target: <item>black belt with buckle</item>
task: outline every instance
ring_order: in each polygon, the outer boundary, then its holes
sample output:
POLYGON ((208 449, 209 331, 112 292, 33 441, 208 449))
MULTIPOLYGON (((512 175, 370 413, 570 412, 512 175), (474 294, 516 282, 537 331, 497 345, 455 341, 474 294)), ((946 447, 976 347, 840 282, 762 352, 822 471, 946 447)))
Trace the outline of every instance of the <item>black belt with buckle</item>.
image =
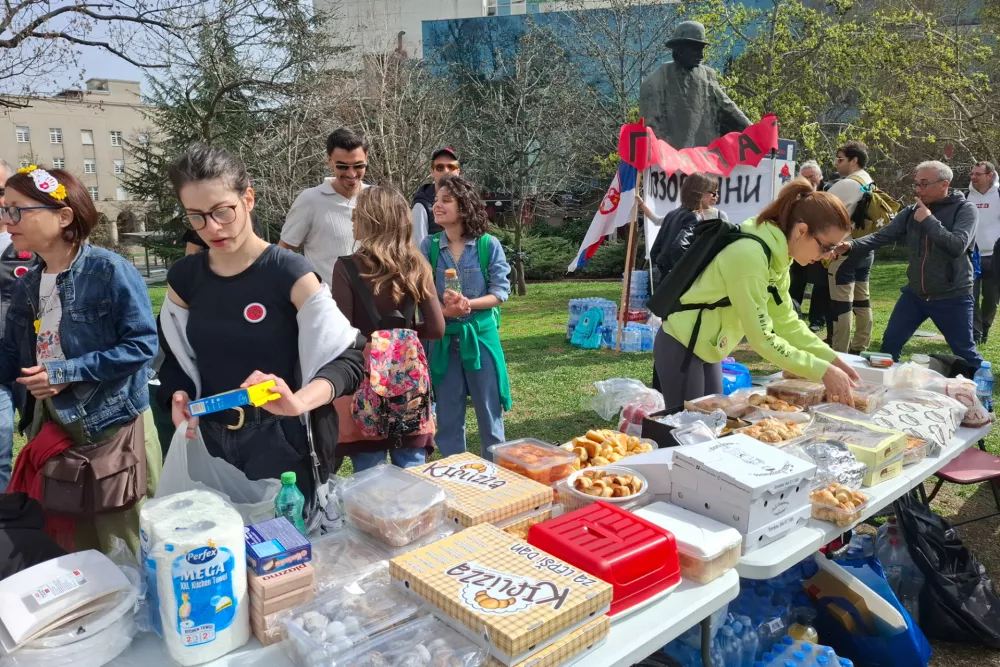
POLYGON ((242 406, 202 416, 200 419, 211 423, 223 425, 229 430, 234 431, 247 427, 253 427, 272 420, 282 418, 278 415, 275 415, 260 408, 252 406, 242 406))

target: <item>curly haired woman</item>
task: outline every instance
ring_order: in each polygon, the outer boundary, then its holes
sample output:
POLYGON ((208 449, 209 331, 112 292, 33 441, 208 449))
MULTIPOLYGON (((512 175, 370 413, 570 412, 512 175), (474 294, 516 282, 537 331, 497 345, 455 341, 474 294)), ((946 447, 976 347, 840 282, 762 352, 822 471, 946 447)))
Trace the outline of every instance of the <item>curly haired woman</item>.
POLYGON ((489 225, 484 205, 473 184, 458 175, 446 175, 438 183, 434 208, 435 222, 444 228, 444 232, 425 238, 420 250, 431 262, 438 294, 443 301, 446 326, 443 338, 430 346, 430 368, 436 396, 438 431, 435 441, 444 456, 449 456, 466 451, 465 417, 467 396, 471 397, 477 418, 483 455, 489 446, 505 441, 503 412, 511 408, 510 384, 499 335, 496 309, 509 297, 510 287, 509 275, 510 269, 500 241, 486 233, 489 225), (461 294, 445 288, 446 269, 455 269, 461 283, 461 294))

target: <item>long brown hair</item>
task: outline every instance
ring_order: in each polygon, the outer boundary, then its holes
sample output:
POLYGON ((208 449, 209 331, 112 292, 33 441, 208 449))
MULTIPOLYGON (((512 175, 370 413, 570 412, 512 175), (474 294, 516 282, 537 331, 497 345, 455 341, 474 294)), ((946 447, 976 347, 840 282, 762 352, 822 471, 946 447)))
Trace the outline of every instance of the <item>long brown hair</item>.
POLYGON ((704 194, 718 190, 718 178, 703 172, 696 172, 687 176, 684 180, 680 188, 680 200, 683 207, 693 211, 701 210, 702 205, 702 199, 704 194))
POLYGON ((69 172, 61 169, 45 169, 65 188, 66 198, 58 199, 38 189, 29 173, 18 172, 10 176, 6 184, 6 188, 15 190, 27 197, 43 205, 59 208, 70 208, 73 212, 73 220, 69 225, 62 229, 61 236, 66 243, 74 244, 83 243, 99 222, 99 214, 89 193, 82 183, 69 172))
POLYGON ((359 245, 357 253, 367 260, 368 267, 360 267, 363 277, 373 280, 373 291, 376 296, 386 287, 391 289, 394 302, 400 304, 407 295, 419 303, 435 296, 434 281, 429 264, 412 241, 413 224, 410 210, 404 198, 393 188, 374 186, 363 190, 358 196, 354 214, 356 237, 359 245))
POLYGON ((816 235, 834 226, 844 232, 851 231, 851 222, 845 207, 837 197, 826 192, 816 191, 805 178, 798 177, 789 181, 780 191, 778 197, 765 207, 757 217, 758 222, 768 222, 777 226, 788 236, 795 225, 803 221, 808 227, 811 234, 816 235))

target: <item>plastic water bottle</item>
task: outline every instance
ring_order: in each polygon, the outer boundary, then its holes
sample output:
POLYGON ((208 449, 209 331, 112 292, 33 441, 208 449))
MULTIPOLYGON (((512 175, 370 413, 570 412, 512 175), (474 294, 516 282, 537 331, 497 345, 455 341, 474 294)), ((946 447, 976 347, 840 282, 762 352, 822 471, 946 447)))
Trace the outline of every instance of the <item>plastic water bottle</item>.
POLYGON ((727 625, 721 628, 719 636, 719 642, 723 657, 723 664, 728 666, 730 665, 738 667, 742 666, 742 646, 733 627, 727 625))
MULTIPOLYGON (((740 634, 740 638, 743 648, 743 665, 751 665, 756 658, 760 655, 760 643, 759 638, 753 627, 751 619, 746 616, 739 616, 737 621, 742 629, 740 634)), ((737 625, 734 623, 734 631, 737 625)))
POLYGON ((840 667, 854 667, 854 663, 850 660, 846 658, 841 658, 840 657, 839 662, 840 667))
POLYGON ((894 515, 889 517, 883 525, 878 528, 876 535, 875 544, 876 550, 882 546, 887 538, 886 536, 889 529, 893 528, 898 530, 898 525, 896 517, 894 515))
POLYGON ((919 623, 919 603, 920 593, 924 585, 925 579, 921 571, 912 560, 907 552, 909 563, 908 567, 904 571, 904 575, 901 585, 901 589, 898 595, 900 602, 910 615, 914 623, 919 623))
POLYGON ((295 472, 283 472, 280 478, 282 486, 275 500, 275 517, 285 517, 290 522, 304 535, 306 531, 303 518, 305 500, 304 496, 296 485, 297 477, 295 472))
POLYGON ((993 396, 993 388, 994 380, 991 368, 991 362, 987 361, 983 361, 981 366, 974 375, 974 379, 977 389, 977 395, 980 401, 989 413, 994 413, 993 396))
POLYGON ((900 586, 906 566, 906 560, 904 557, 904 551, 897 538, 891 536, 885 545, 878 552, 878 558, 882 565, 885 571, 887 580, 894 593, 899 597, 900 591, 900 586))
POLYGON ((794 623, 789 627, 788 632, 789 636, 804 642, 816 642, 818 639, 818 632, 811 626, 794 623))
POLYGON ((462 294, 461 282, 455 269, 446 269, 445 276, 446 289, 451 290, 459 294, 462 294))

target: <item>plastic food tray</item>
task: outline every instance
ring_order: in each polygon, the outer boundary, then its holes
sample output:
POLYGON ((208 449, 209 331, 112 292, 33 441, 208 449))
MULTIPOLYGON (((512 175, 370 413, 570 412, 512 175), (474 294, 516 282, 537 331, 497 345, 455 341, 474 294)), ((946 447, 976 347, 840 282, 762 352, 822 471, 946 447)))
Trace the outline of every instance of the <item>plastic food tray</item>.
POLYGON ((904 467, 910 465, 920 462, 929 454, 932 443, 924 440, 913 438, 913 443, 920 442, 924 444, 914 444, 914 446, 910 446, 911 439, 908 436, 908 441, 907 448, 904 453, 903 463, 904 467))
POLYGON ((656 502, 637 511, 637 515, 669 531, 676 540, 681 576, 701 584, 708 584, 736 566, 739 560, 743 536, 735 529, 686 509, 664 502, 656 502))
POLYGON ((649 493, 649 487, 648 482, 644 476, 629 468, 621 466, 606 466, 576 472, 558 486, 558 490, 560 501, 567 512, 592 504, 598 501, 603 501, 626 509, 638 506, 646 499, 649 493), (629 496, 619 497, 606 497, 589 495, 578 490, 573 486, 578 478, 594 473, 596 471, 604 472, 609 477, 628 475, 637 478, 641 485, 639 492, 629 496))
POLYGON ((680 581, 681 575, 675 538, 669 531, 639 516, 621 508, 601 501, 530 528, 528 543, 611 584, 614 590, 610 613, 613 616, 651 597, 676 586, 680 581))
POLYGON ((716 410, 723 410, 729 417, 738 418, 748 409, 747 396, 738 396, 732 395, 728 396, 721 394, 710 395, 684 402, 684 409, 705 413, 710 413, 716 410))
MULTIPOLYGON (((806 428, 809 423, 791 422, 798 427, 803 432, 786 439, 770 442, 772 441, 762 439, 763 433, 760 438, 754 434, 757 425, 762 422, 758 422, 748 426, 737 429, 731 432, 734 434, 743 434, 770 445, 780 448, 800 440, 804 437, 806 428)), ((775 419, 781 420, 781 417, 775 419)))
POLYGON ((366 578, 380 569, 385 570, 387 579, 388 554, 382 544, 375 545, 375 540, 364 540, 358 531, 344 529, 340 531, 314 539, 312 543, 313 557, 312 565, 315 570, 316 581, 315 585, 317 594, 324 594, 343 584, 366 578))
POLYGON ((858 387, 853 388, 853 393, 855 409, 865 414, 871 414, 875 412, 883 406, 888 389, 887 387, 867 382, 863 382, 858 387))
POLYGON ((285 644, 290 655, 300 667, 341 664, 340 660, 366 639, 400 624, 414 616, 419 611, 420 603, 388 583, 374 583, 362 588, 356 584, 339 588, 307 604, 283 613, 279 618, 287 636, 285 644))
POLYGON ((855 495, 859 493, 866 498, 862 504, 856 506, 853 510, 845 510, 837 505, 833 505, 822 501, 817 498, 815 492, 811 495, 810 500, 812 507, 812 517, 815 519, 832 522, 839 526, 844 527, 850 526, 860 520, 863 516, 863 512, 870 502, 870 498, 867 495, 860 492, 853 492, 855 495))
POLYGON ((576 455, 558 447, 535 439, 525 438, 491 446, 489 450, 497 464, 503 467, 542 484, 550 485, 569 476, 575 469, 573 465, 577 459, 576 455))
POLYGON ((345 515, 353 525, 391 546, 398 547, 404 546, 431 532, 446 521, 445 511, 448 494, 439 486, 408 474, 396 466, 379 465, 372 469, 361 472, 347 480, 341 493, 345 515))
POLYGON ((766 389, 768 395, 781 399, 790 404, 805 408, 809 408, 823 402, 826 390, 824 385, 803 380, 783 380, 768 385, 766 389))

